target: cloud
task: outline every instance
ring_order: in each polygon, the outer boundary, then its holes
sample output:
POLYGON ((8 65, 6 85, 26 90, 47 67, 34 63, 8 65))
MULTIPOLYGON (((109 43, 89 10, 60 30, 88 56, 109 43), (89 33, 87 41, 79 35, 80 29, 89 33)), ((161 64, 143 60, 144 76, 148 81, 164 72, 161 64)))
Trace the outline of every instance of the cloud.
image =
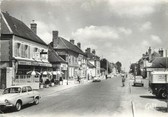
POLYGON ((109 40, 115 40, 119 39, 119 35, 117 31, 118 30, 116 30, 113 28, 106 26, 96 26, 90 25, 92 26, 87 26, 83 28, 77 29, 77 31, 72 33, 72 36, 76 38, 82 38, 86 40, 104 39, 109 40))
POLYGON ((151 22, 148 21, 143 24, 142 25, 139 29, 140 31, 144 31, 149 30, 153 27, 152 26, 151 22))
POLYGON ((111 7, 110 6, 111 11, 113 11, 119 15, 122 16, 133 17, 137 16, 135 17, 142 17, 146 15, 148 15, 154 13, 155 9, 154 8, 154 4, 157 2, 153 0, 146 1, 144 0, 134 0, 136 1, 128 0, 107 0, 111 7))
POLYGON ((74 32, 72 33, 72 37, 77 38, 82 38, 86 40, 96 40, 94 39, 99 40, 99 39, 106 40, 116 40, 120 39, 120 34, 123 34, 128 35, 132 34, 132 30, 128 28, 121 27, 117 27, 103 26, 96 26, 90 25, 92 26, 87 26, 83 28, 77 29, 76 32, 74 32))
POLYGON ((141 47, 149 47, 150 45, 149 41, 145 40, 143 40, 141 44, 141 47))
POLYGON ((156 43, 158 44, 162 43, 162 41, 159 36, 155 35, 151 35, 151 40, 156 43))
POLYGON ((132 34, 132 30, 127 28, 127 29, 123 27, 120 27, 118 28, 120 32, 125 33, 123 34, 128 35, 132 34))

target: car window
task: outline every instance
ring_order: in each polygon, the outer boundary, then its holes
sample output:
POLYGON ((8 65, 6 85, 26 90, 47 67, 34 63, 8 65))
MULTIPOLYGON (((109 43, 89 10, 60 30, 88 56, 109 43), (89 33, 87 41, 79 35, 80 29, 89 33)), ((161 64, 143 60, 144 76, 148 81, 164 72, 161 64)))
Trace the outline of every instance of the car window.
POLYGON ((6 88, 3 93, 3 94, 14 93, 20 93, 21 92, 21 88, 19 87, 13 87, 11 88, 6 88))
POLYGON ((27 86, 27 88, 28 92, 32 91, 32 88, 29 86, 27 86))
POLYGON ((23 87, 22 89, 22 93, 27 92, 26 87, 23 87))

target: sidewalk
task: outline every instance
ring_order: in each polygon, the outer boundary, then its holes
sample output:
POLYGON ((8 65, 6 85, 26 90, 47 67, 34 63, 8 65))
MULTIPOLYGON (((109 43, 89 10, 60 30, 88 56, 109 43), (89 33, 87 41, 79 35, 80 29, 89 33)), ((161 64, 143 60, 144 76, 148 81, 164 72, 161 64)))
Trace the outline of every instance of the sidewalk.
MULTIPOLYGON (((80 83, 72 81, 68 81, 68 86, 66 82, 66 81, 62 84, 64 85, 56 85, 52 87, 46 88, 42 88, 37 90, 39 91, 41 96, 44 97, 48 95, 53 93, 58 92, 71 88, 78 86, 87 84, 91 82, 92 82, 92 80, 88 80, 90 81, 86 80, 84 81, 83 81, 80 83)), ((4 89, 0 89, 0 95, 2 95, 4 89)))
POLYGON ((160 100, 158 99, 154 96, 148 91, 147 83, 143 85, 145 86, 143 87, 132 87, 132 81, 130 81, 130 85, 129 85, 131 93, 130 98, 132 102, 132 107, 134 115, 134 117, 164 117, 168 116, 168 112, 166 112, 166 109, 167 105, 165 101, 166 100, 160 100))

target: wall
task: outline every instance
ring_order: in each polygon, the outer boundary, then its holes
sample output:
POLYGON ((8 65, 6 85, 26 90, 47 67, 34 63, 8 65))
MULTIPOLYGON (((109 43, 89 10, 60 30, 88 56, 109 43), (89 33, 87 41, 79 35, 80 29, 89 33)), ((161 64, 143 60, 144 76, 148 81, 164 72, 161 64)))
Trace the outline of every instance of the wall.
POLYGON ((0 60, 3 61, 9 61, 10 57, 10 40, 8 39, 6 40, 1 40, 1 56, 0 60))

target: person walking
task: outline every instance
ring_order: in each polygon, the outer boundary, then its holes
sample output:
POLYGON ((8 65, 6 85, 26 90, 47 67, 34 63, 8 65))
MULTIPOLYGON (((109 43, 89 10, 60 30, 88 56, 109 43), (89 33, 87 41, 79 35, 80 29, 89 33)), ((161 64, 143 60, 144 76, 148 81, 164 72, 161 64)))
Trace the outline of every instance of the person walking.
POLYGON ((80 76, 78 74, 77 79, 80 85, 80 76))
POLYGON ((60 82, 58 83, 63 85, 63 79, 61 74, 59 81, 60 82))
POLYGON ((125 75, 122 75, 122 85, 124 88, 125 84, 125 75))

